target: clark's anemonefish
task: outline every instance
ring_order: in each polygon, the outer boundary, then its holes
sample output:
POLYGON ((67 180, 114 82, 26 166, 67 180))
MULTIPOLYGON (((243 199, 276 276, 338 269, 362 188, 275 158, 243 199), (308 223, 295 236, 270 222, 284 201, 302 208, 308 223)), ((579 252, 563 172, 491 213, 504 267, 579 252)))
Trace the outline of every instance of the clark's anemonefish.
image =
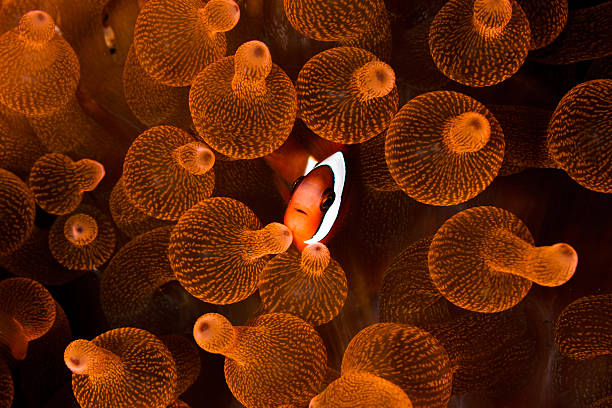
POLYGON ((326 243, 333 235, 346 192, 345 190, 347 171, 345 157, 343 151, 339 151, 318 163, 310 156, 303 176, 298 177, 291 189, 291 194, 287 209, 284 216, 284 223, 293 233, 294 244, 300 252, 307 245, 318 242, 326 243))

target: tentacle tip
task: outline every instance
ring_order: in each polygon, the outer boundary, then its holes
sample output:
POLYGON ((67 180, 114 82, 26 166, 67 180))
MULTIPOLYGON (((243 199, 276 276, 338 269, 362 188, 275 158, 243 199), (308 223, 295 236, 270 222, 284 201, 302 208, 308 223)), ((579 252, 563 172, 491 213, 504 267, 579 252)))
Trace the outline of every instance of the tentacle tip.
POLYGON ((563 281, 563 283, 567 282, 573 275, 577 267, 578 261, 578 255, 574 248, 568 244, 564 243, 560 243, 553 245, 553 247, 557 253, 559 263, 563 269, 562 270, 566 273, 562 273, 560 277, 563 281))
POLYGON ((293 236, 291 231, 288 227, 281 223, 274 223, 270 224, 273 230, 273 235, 275 240, 278 244, 278 253, 281 253, 287 251, 291 245, 293 241, 293 236))
POLYGON ((87 360, 86 356, 81 353, 78 353, 77 349, 78 343, 72 342, 66 349, 64 355, 64 361, 68 369, 75 374, 84 374, 86 370, 87 364, 87 360))
POLYGON ((233 325, 223 316, 216 313, 207 313, 198 318, 193 327, 193 333, 194 339, 200 348, 211 353, 220 353, 230 344, 233 339, 233 325))
POLYGON ((327 268, 331 260, 330 252, 326 245, 319 242, 307 245, 303 250, 301 256, 301 267, 313 273, 321 273, 327 268))
POLYGON ((19 32, 26 40, 37 42, 46 42, 52 39, 55 34, 55 23, 50 15, 43 11, 39 10, 31 10, 22 16, 19 22, 19 32))
POLYGON ((21 361, 25 360, 27 356, 28 344, 29 343, 25 343, 24 347, 14 348, 11 349, 11 354, 15 360, 21 361))

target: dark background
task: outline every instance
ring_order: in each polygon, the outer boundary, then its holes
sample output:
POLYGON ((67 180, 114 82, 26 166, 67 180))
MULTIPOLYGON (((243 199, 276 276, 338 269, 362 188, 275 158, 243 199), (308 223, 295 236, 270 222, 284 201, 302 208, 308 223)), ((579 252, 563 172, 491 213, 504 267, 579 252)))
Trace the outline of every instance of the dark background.
MULTIPOLYGON (((551 326, 563 307, 583 295, 612 292, 612 195, 593 192, 580 186, 561 170, 547 169, 528 169, 518 174, 498 178, 481 194, 466 203, 449 207, 436 207, 420 204, 399 192, 372 194, 362 185, 357 150, 351 147, 349 153, 352 187, 355 191, 344 228, 330 243, 331 254, 344 267, 349 283, 349 295, 343 310, 333 321, 318 328, 327 346, 330 367, 339 369, 344 349, 352 337, 363 327, 378 321, 378 290, 385 267, 409 243, 434 233, 447 218, 464 209, 480 205, 492 205, 512 211, 527 225, 538 245, 566 242, 575 248, 580 258, 574 278, 559 288, 545 288, 534 285, 524 302, 538 342, 536 369, 530 374, 527 386, 519 392, 493 397, 486 395, 471 395, 452 398, 452 407, 579 407, 590 399, 612 394, 612 369, 609 360, 588 363, 560 374, 551 362, 559 358, 551 342, 551 326), (574 377, 576 372, 582 375, 569 386, 567 377, 574 377)), ((518 73, 500 85, 476 89, 467 87, 448 81, 438 88, 459 91, 475 98, 486 105, 522 105, 553 110, 564 94, 574 86, 593 77, 593 61, 557 66, 540 64, 530 56, 518 73)), ((42 345, 43 352, 27 358, 31 362, 13 369, 16 392, 14 407, 78 407, 72 396, 69 371, 63 364, 57 348, 46 351, 42 345)), ((282 38, 278 33, 288 24, 282 15, 282 0, 261 0, 263 15, 248 16, 245 12, 238 26, 236 44, 255 38, 265 40, 271 48, 273 58, 294 80, 300 66, 317 52, 329 46, 304 39, 294 32, 282 38)), ((67 284, 48 288, 67 314, 74 338, 92 338, 110 329, 98 304, 100 271, 91 271, 67 284)), ((394 49, 392 65, 396 70, 402 103, 425 91, 410 85, 409 72, 396 64, 402 60, 402 34, 417 22, 432 17, 434 1, 388 0, 393 19, 394 49), (411 11, 419 7, 422 12, 415 16, 411 11)), ((115 91, 109 86, 88 83, 86 74, 81 84, 110 115, 117 139, 107 162, 107 192, 121 170, 123 157, 131 139, 144 129, 129 114, 101 101, 112 100, 115 91)), ((184 395, 183 399, 194 407, 239 407, 224 383, 223 357, 201 352, 202 371, 198 380, 184 395)), ((220 311, 238 325, 260 311, 257 294, 238 304, 221 307, 204 304, 189 296, 177 285, 167 285, 163 294, 180 303, 183 311, 180 317, 185 333, 189 334, 195 317, 209 311, 220 311)), ((284 208, 279 196, 262 187, 262 193, 251 196, 247 202, 264 222, 281 220, 284 208)), ((131 20, 121 15, 121 9, 131 7, 135 0, 113 0, 107 7, 113 25, 129 25, 131 20)), ((596 0, 569 0, 571 10, 604 3, 596 0)), ((36 223, 40 228, 49 228, 54 218, 39 211, 36 223)), ((100 64, 117 64, 116 56, 100 52, 100 64)), ((89 198, 104 208, 107 197, 102 192, 89 198)), ((240 1, 241 8, 257 6, 257 1, 240 1)), ((119 47, 132 40, 119 38, 119 47)), ((2 269, 0 279, 11 275, 2 269)), ((128 242, 123 236, 118 245, 128 242)), ((115 29, 118 34, 130 30, 115 29)), ((295 133, 305 131, 300 125, 295 133)))

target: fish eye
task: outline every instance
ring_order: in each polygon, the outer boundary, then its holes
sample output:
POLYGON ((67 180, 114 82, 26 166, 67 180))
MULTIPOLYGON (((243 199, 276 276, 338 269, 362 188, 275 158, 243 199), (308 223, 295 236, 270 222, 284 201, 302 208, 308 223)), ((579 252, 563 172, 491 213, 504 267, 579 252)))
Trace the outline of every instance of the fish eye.
POLYGON ((297 178, 291 186, 291 187, 290 191, 292 195, 297 188, 301 182, 304 178, 306 176, 301 176, 297 178))
POLYGON ((323 196, 323 200, 320 205, 320 207, 321 211, 325 213, 331 206, 334 203, 335 199, 335 192, 330 188, 329 188, 324 191, 323 196))

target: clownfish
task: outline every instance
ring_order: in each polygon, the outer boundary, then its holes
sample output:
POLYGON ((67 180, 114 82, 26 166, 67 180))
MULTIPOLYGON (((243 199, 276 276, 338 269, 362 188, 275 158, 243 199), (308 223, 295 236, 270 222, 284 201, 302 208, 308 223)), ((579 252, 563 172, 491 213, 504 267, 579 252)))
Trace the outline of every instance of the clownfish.
POLYGON ((300 252, 307 245, 318 242, 325 243, 333 236, 343 202, 346 197, 345 191, 347 172, 345 157, 343 151, 339 151, 318 163, 310 156, 304 175, 297 178, 291 188, 291 196, 284 217, 284 224, 292 231, 295 245, 300 252))
POLYGON ((279 149, 264 158, 267 163, 277 174, 275 181, 280 193, 288 203, 283 222, 293 233, 293 243, 300 251, 309 244, 320 242, 326 244, 339 228, 346 212, 348 197, 347 159, 344 151, 345 145, 329 142, 312 135, 299 140, 291 135, 279 149), (316 159, 326 157, 320 161, 316 159))

